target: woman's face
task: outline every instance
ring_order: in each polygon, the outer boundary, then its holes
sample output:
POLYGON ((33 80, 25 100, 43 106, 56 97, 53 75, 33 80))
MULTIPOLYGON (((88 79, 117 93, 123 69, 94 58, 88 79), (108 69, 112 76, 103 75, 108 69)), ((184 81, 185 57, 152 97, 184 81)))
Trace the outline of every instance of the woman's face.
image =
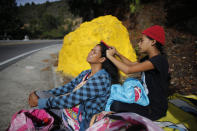
POLYGON ((87 58, 87 62, 94 64, 97 63, 101 63, 101 58, 102 60, 101 53, 101 47, 98 45, 97 45, 92 49, 91 50, 88 55, 87 58))
POLYGON ((152 44, 153 40, 150 40, 146 35, 142 35, 142 37, 139 43, 138 42, 139 50, 141 53, 142 53, 147 51, 148 49, 152 44))

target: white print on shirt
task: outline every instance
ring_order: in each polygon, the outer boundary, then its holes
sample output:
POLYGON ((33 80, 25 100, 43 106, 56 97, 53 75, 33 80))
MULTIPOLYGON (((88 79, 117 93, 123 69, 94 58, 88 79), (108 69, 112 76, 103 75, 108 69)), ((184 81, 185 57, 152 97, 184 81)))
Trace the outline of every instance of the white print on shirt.
POLYGON ((145 74, 146 73, 142 72, 141 79, 143 84, 142 84, 144 88, 146 94, 148 95, 149 92, 147 86, 145 79, 145 74))

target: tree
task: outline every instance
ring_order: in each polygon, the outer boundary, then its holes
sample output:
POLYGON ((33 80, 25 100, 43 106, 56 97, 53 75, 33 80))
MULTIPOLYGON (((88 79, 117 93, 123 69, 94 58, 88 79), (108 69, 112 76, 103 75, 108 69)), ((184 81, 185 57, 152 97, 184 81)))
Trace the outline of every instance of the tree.
MULTIPOLYGON (((0 34, 1 38, 0 39, 6 39, 4 38, 12 34, 18 30, 19 30, 20 26, 22 25, 20 21, 17 16, 17 8, 16 1, 14 0, 1 0, 0 3, 0 14, 1 18, 0 23, 0 34)), ((14 37, 13 35, 12 37, 14 37)))
POLYGON ((33 2, 31 2, 31 6, 35 6, 35 3, 33 2))
POLYGON ((29 4, 31 3, 26 3, 25 6, 26 7, 32 6, 29 4))
POLYGON ((59 24, 59 22, 57 18, 49 14, 44 14, 41 19, 41 27, 44 31, 48 31, 53 29, 57 29, 57 28, 59 24))
POLYGON ((106 15, 110 14, 115 16, 122 20, 123 18, 124 20, 126 12, 129 12, 130 8, 129 6, 130 4, 130 0, 69 0, 69 4, 71 12, 76 15, 83 17, 84 21, 93 19, 94 18, 102 15, 106 15))

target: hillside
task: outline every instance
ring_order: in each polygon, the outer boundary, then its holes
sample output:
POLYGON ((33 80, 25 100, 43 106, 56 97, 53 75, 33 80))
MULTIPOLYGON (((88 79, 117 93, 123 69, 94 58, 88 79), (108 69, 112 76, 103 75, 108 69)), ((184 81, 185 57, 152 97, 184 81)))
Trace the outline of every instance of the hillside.
MULTIPOLYGON (((161 25, 165 28, 166 34, 166 42, 165 51, 167 55, 170 67, 169 72, 170 70, 171 76, 171 82, 170 86, 169 95, 173 93, 190 94, 197 94, 197 88, 196 90, 197 84, 197 38, 195 30, 196 26, 190 23, 195 23, 195 19, 196 15, 188 15, 188 13, 193 11, 194 7, 191 0, 185 5, 185 0, 181 0, 181 2, 177 3, 172 0, 167 2, 163 0, 158 1, 146 2, 141 4, 136 12, 132 14, 128 11, 120 16, 119 17, 120 13, 111 13, 118 17, 127 28, 129 30, 130 38, 131 42, 136 50, 137 52, 137 42, 141 35, 141 31, 146 28, 152 25, 157 24, 161 25), (172 6, 177 7, 177 12, 172 7, 172 6), (180 10, 187 10, 184 12, 180 11, 180 10)), ((120 8, 114 7, 114 10, 120 10, 120 8)), ((107 13, 103 10, 104 14, 110 14, 109 12, 107 13)), ((85 17, 89 19, 91 17, 85 17)))
POLYGON ((0 5, 1 9, 0 13, 2 18, 0 22, 0 38, 3 39, 7 38, 14 39, 23 39, 26 34, 32 39, 62 39, 65 35, 79 26, 81 22, 88 21, 99 16, 107 15, 109 14, 117 17, 125 26, 129 30, 130 40, 137 52, 138 50, 136 45, 142 30, 152 25, 157 24, 163 26, 166 32, 166 51, 170 65, 171 78, 170 92, 178 92, 184 94, 191 94, 189 93, 197 94, 197 35, 197 20, 196 7, 195 0, 181 0, 177 1, 171 0, 126 0, 122 1, 118 0, 67 0, 63 0, 56 2, 37 5, 33 4, 27 4, 24 6, 19 7, 13 6, 13 3, 6 4, 11 1, 2 0, 0 5))
POLYGON ((81 19, 80 18, 75 16, 70 13, 69 8, 67 1, 58 1, 56 2, 51 2, 53 3, 48 2, 41 4, 36 5, 34 4, 27 4, 24 6, 20 6, 18 9, 18 16, 20 20, 24 23, 23 28, 25 32, 29 35, 31 39, 39 38, 43 39, 50 38, 50 39, 63 38, 65 34, 73 30, 73 28, 81 23, 81 19))
MULTIPOLYGON (((143 6, 136 16, 133 23, 133 19, 123 21, 124 25, 129 29, 131 42, 136 47, 137 42, 140 36, 140 32, 145 28, 155 24, 158 24, 164 26, 166 33, 166 44, 165 51, 168 57, 169 65, 170 63, 171 83, 169 93, 170 94, 175 92, 183 94, 197 94, 197 88, 196 90, 197 84, 197 38, 195 29, 197 25, 192 25, 193 29, 186 27, 191 26, 191 23, 195 22, 186 22, 195 18, 188 15, 187 16, 188 10, 193 10, 189 4, 190 9, 186 6, 182 5, 182 9, 187 9, 186 14, 178 11, 182 3, 180 2, 178 5, 177 12, 166 12, 167 9, 170 10, 172 5, 166 7, 166 2, 161 0, 159 1, 153 2, 145 4, 143 6), (171 21, 175 21, 181 18, 185 18, 180 20, 173 24, 171 21), (135 25, 135 28, 128 28, 133 25, 131 24, 135 25), (172 19, 173 13, 177 17, 172 19), (191 18, 192 19, 188 19, 188 17, 191 18)), ((184 0, 181 1, 184 2, 184 0)), ((175 9, 175 4, 174 7, 175 9)))

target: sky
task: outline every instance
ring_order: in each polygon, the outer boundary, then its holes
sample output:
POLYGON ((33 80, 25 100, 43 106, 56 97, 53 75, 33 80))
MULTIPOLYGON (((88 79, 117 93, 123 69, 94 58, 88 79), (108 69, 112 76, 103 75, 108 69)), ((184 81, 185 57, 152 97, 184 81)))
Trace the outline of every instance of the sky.
POLYGON ((30 3, 35 2, 33 3, 38 4, 45 3, 47 1, 51 2, 56 1, 60 1, 58 0, 16 0, 17 6, 21 5, 25 5, 26 3, 30 3))

